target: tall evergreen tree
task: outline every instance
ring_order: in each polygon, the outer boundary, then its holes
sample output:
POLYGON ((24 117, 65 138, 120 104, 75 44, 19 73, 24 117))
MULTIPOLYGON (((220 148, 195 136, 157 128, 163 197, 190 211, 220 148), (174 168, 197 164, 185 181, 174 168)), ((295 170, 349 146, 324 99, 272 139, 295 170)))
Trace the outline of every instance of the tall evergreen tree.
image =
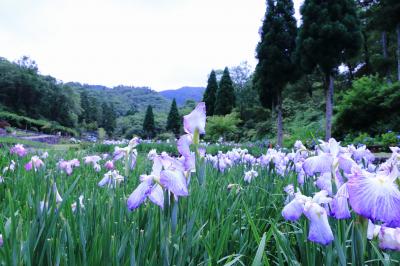
POLYGON ((221 78, 217 92, 215 105, 214 112, 215 115, 225 115, 231 113, 231 112, 235 105, 235 97, 233 84, 230 75, 229 71, 227 67, 224 68, 223 74, 221 78))
POLYGON ((181 124, 181 120, 177 106, 175 98, 174 98, 172 102, 168 117, 167 121, 166 130, 171 131, 176 135, 178 135, 180 132, 181 124))
MULTIPOLYGON (((383 56, 388 62, 387 34, 387 32, 396 31, 396 37, 397 47, 396 51, 397 61, 397 80, 400 80, 400 1, 396 0, 381 0, 377 2, 376 7, 373 13, 373 17, 374 27, 382 31, 382 48, 383 56)), ((389 82, 390 82, 391 78, 390 68, 388 66, 386 75, 389 82)))
POLYGON ((103 101, 102 108, 102 121, 103 119, 101 126, 104 128, 108 135, 112 135, 116 126, 116 113, 113 104, 108 104, 104 102, 103 101))
POLYGON ((255 85, 259 93, 260 101, 264 107, 276 109, 277 117, 277 142, 278 146, 282 147, 283 137, 282 98, 282 91, 288 82, 293 81, 296 77, 296 66, 294 60, 294 56, 296 45, 296 41, 297 29, 292 0, 268 0, 266 13, 261 32, 261 40, 257 47, 257 57, 259 61, 256 67, 254 79, 255 85))
POLYGON ((347 59, 355 56, 361 47, 361 40, 360 23, 357 16, 355 4, 353 0, 337 0, 333 1, 311 0, 306 0, 301 8, 303 22, 300 28, 298 41, 298 49, 301 60, 301 64, 305 70, 310 71, 316 67, 320 68, 324 74, 325 78, 326 104, 326 114, 325 137, 327 139, 331 138, 333 106, 334 82, 333 76, 340 64, 347 59))
POLYGON ((206 114, 207 116, 211 116, 214 114, 214 110, 216 98, 216 94, 218 89, 218 85, 215 72, 216 71, 212 70, 209 76, 207 86, 203 96, 203 101, 205 102, 206 106, 206 114))
POLYGON ((144 117, 143 129, 145 136, 149 138, 153 138, 155 134, 155 126, 153 110, 151 105, 150 104, 147 108, 145 118, 144 117))

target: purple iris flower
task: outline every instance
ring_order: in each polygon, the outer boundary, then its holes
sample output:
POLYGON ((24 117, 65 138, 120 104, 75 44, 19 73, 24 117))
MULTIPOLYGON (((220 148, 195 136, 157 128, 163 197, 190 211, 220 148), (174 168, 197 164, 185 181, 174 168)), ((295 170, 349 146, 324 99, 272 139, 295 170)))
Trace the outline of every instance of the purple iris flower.
POLYGON ((188 196, 187 180, 182 171, 176 170, 162 170, 160 176, 160 184, 164 187, 169 190, 176 196, 188 196))
POLYGON ((327 245, 334 240, 334 237, 328 221, 326 210, 318 204, 314 202, 307 202, 304 208, 304 212, 305 216, 309 219, 310 223, 309 233, 308 238, 309 240, 323 245, 327 245))
POLYGON ((286 220, 292 221, 296 221, 300 218, 303 213, 303 209, 306 199, 309 198, 303 195, 298 195, 296 194, 295 198, 284 207, 282 211, 282 215, 285 219, 286 220))
POLYGON ((45 165, 44 164, 42 160, 37 156, 32 156, 31 160, 25 165, 26 172, 27 171, 29 171, 33 169, 36 171, 41 167, 45 165))
POLYGON ((192 112, 184 117, 184 128, 185 132, 194 135, 196 128, 199 132, 199 134, 205 134, 206 114, 206 107, 204 102, 200 102, 192 112))
POLYGON ((140 183, 139 185, 132 193, 129 197, 127 201, 127 205, 129 210, 133 210, 139 207, 147 198, 154 203, 160 207, 163 208, 164 200, 163 191, 161 187, 157 184, 153 184, 152 180, 147 179, 140 183))
POLYGON ((152 186, 152 182, 143 182, 139 184, 139 185, 132 193, 129 197, 127 201, 128 209, 132 211, 133 210, 139 207, 145 200, 151 192, 152 186))
POLYGON ((71 175, 74 167, 79 167, 80 165, 80 163, 78 159, 71 159, 73 160, 66 161, 62 160, 57 164, 61 171, 64 171, 67 175, 71 175))
POLYGON ((391 228, 383 226, 380 229, 378 236, 379 240, 379 247, 382 249, 386 249, 400 251, 400 228, 391 228))
POLYGON ((318 151, 318 155, 310 157, 305 160, 303 164, 303 169, 307 175, 313 175, 317 173, 325 173, 338 170, 337 168, 341 169, 346 173, 351 173, 351 167, 358 165, 351 159, 350 155, 342 152, 342 148, 336 140, 330 138, 329 142, 325 142, 321 141, 320 148, 318 151))
POLYGON ((315 194, 313 198, 308 197, 303 195, 299 192, 295 194, 295 198, 290 202, 286 205, 282 211, 282 216, 287 220, 292 221, 296 221, 304 214, 310 222, 310 225, 308 239, 311 241, 325 245, 329 244, 334 238, 328 220, 326 209, 319 204, 326 204, 330 203, 331 199, 327 197, 328 192, 323 190, 315 194))
POLYGON ((370 173, 364 170, 358 169, 353 169, 353 174, 349 175, 349 179, 347 183, 347 187, 348 191, 350 204, 353 210, 358 214, 374 221, 379 221, 383 222, 388 226, 400 226, 400 192, 395 182, 395 178, 391 176, 388 176, 381 172, 376 173, 370 173))
POLYGON ((347 183, 345 184, 344 184, 340 187, 332 201, 331 205, 333 214, 336 219, 347 219, 351 217, 348 202, 349 195, 347 187, 347 183))
POLYGON ((190 150, 190 145, 192 144, 193 140, 192 135, 188 134, 185 134, 180 137, 177 143, 177 148, 180 154, 185 157, 190 155, 191 151, 190 150))
POLYGON ((17 144, 11 148, 10 151, 11 154, 16 154, 20 157, 22 157, 26 155, 27 153, 27 151, 22 144, 17 144))

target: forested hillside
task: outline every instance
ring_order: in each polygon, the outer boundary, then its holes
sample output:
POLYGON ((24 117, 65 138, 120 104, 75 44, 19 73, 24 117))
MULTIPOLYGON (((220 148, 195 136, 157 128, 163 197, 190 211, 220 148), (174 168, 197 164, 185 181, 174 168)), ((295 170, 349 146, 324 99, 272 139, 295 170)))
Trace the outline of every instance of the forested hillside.
POLYGON ((145 111, 148 105, 151 105, 156 111, 163 112, 167 112, 169 107, 170 101, 163 97, 157 92, 145 87, 137 87, 123 86, 123 85, 111 88, 99 85, 91 85, 76 83, 67 83, 67 85, 76 90, 80 93, 85 92, 91 97, 95 97, 98 102, 107 102, 113 105, 118 115, 124 115, 128 112, 140 112, 145 111))
POLYGON ((119 86, 111 88, 100 85, 91 85, 75 82, 63 83, 54 77, 41 75, 36 62, 26 56, 15 62, 11 62, 4 58, 0 58, 0 119, 16 127, 51 133, 59 132, 76 135, 88 131, 95 131, 100 127, 104 128, 109 135, 129 137, 133 134, 141 134, 145 112, 149 105, 153 107, 155 118, 155 129, 158 134, 166 131, 167 114, 174 96, 178 96, 183 112, 189 112, 193 104, 189 102, 189 109, 185 111, 185 103, 189 100, 200 101, 203 93, 202 88, 186 87, 176 90, 171 90, 166 93, 171 99, 147 87, 119 86))

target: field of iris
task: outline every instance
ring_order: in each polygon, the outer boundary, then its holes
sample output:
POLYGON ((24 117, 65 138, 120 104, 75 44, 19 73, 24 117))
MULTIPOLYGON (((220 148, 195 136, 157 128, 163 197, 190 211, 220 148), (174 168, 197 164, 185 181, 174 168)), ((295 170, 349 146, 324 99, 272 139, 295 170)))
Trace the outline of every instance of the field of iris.
POLYGON ((298 141, 291 152, 286 153, 271 149, 257 158, 241 148, 216 155, 206 154, 198 141, 199 135, 204 133, 205 115, 201 104, 184 121, 186 134, 181 137, 177 144, 181 157, 173 157, 161 151, 137 152, 138 139, 133 139, 127 147, 116 147, 113 154, 94 154, 86 150, 68 152, 29 150, 20 145, 0 148, 1 181, 0 186, 0 264, 10 265, 392 265, 400 263, 400 225, 400 193, 397 186, 399 149, 393 149, 393 157, 380 165, 373 164, 373 155, 364 147, 342 147, 334 140, 323 142, 313 150, 308 150, 298 141))

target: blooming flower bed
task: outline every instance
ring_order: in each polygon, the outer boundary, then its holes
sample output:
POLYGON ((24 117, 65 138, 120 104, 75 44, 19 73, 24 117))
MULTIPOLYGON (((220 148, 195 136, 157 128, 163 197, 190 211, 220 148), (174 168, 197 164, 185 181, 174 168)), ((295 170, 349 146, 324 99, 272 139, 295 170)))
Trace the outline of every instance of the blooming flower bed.
POLYGON ((205 106, 200 103, 192 113, 184 117, 185 134, 177 141, 177 157, 157 149, 144 154, 136 150, 141 141, 135 137, 128 143, 117 146, 112 154, 88 154, 84 151, 56 152, 28 152, 22 144, 0 149, 0 264, 65 264, 114 265, 124 264, 151 265, 238 264, 245 265, 300 264, 304 265, 387 264, 398 265, 400 245, 400 193, 398 187, 400 148, 392 148, 392 157, 380 164, 373 164, 374 156, 366 147, 342 146, 336 140, 322 141, 312 150, 308 150, 300 141, 288 152, 270 149, 260 156, 251 155, 247 149, 237 148, 215 154, 208 154, 199 139, 205 132, 205 106))

